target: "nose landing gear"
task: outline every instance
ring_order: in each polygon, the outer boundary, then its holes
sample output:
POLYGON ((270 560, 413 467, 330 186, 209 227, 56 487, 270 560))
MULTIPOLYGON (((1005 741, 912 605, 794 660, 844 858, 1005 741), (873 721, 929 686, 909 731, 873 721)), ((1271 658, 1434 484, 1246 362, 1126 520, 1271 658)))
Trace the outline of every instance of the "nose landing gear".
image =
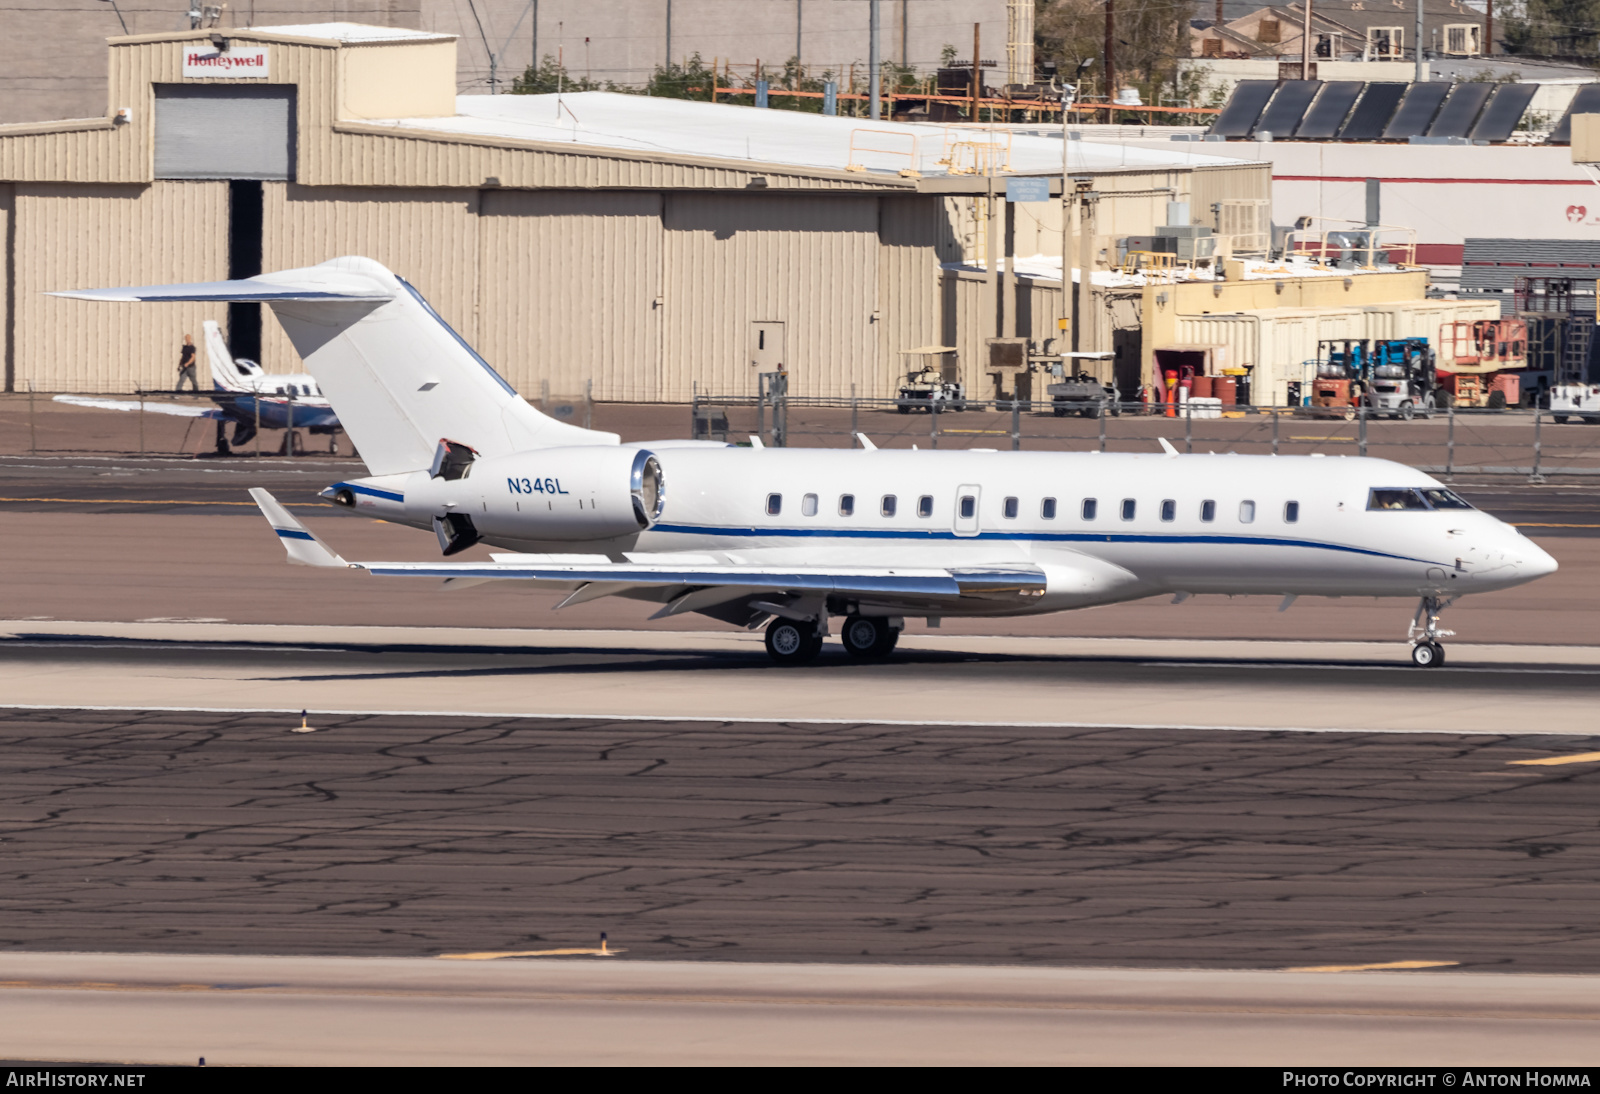
POLYGON ((1433 668, 1442 666, 1445 662, 1445 649, 1438 639, 1452 635, 1456 632, 1439 628, 1440 613, 1453 602, 1455 598, 1442 599, 1434 596, 1426 596, 1421 598, 1417 611, 1408 629, 1408 638, 1413 644, 1411 654, 1413 662, 1418 667, 1433 668))

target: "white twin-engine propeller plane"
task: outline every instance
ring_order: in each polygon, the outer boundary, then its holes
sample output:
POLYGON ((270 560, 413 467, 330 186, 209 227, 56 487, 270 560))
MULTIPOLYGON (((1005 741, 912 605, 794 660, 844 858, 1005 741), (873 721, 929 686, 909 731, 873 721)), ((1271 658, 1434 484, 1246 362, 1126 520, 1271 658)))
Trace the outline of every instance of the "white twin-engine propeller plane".
POLYGON ((880 658, 893 650, 905 617, 1007 616, 1045 613, 1167 594, 1271 594, 1288 606, 1298 595, 1420 598, 1409 632, 1417 666, 1443 664, 1439 611, 1461 595, 1515 586, 1556 571, 1556 561, 1512 527, 1476 510, 1427 474, 1381 459, 1217 455, 1139 454, 906 451, 858 450, 746 449, 693 440, 621 445, 616 435, 556 422, 530 406, 402 279, 372 260, 350 257, 238 281, 60 293, 74 298, 121 301, 259 301, 269 303, 357 447, 371 475, 330 485, 323 495, 378 518, 434 531, 446 558, 480 541, 505 549, 489 561, 345 562, 262 489, 250 491, 296 564, 361 569, 380 576, 444 578, 452 587, 498 581, 568 593, 560 608, 614 595, 661 604, 655 618, 693 611, 751 630, 765 623, 767 652, 781 665, 813 660, 834 619, 848 655, 880 658))

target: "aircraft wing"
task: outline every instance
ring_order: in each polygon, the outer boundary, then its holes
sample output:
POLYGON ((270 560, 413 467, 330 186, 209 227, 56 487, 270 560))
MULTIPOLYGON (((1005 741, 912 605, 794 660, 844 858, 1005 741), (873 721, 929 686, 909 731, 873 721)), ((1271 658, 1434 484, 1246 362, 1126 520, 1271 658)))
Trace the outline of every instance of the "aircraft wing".
POLYGON ((46 295, 85 300, 132 302, 190 301, 205 302, 323 302, 343 300, 368 300, 379 302, 390 299, 392 294, 373 284, 370 279, 352 276, 320 267, 228 281, 51 292, 46 295))
POLYGON ((199 418, 219 418, 221 413, 213 408, 181 404, 163 403, 150 401, 142 404, 138 401, 63 395, 56 395, 53 400, 76 406, 123 411, 133 411, 142 410, 150 413, 199 418))
POLYGON ((347 562, 324 545, 263 488, 249 491, 287 549, 291 562, 304 565, 361 569, 376 575, 444 578, 452 586, 503 580, 525 582, 571 593, 560 607, 612 595, 654 592, 645 598, 666 602, 658 617, 705 609, 767 594, 782 597, 814 597, 840 593, 877 597, 889 602, 923 602, 976 596, 1009 599, 1042 595, 1048 579, 1041 568, 1025 561, 956 567, 763 565, 615 562, 602 555, 502 555, 489 562, 347 562))

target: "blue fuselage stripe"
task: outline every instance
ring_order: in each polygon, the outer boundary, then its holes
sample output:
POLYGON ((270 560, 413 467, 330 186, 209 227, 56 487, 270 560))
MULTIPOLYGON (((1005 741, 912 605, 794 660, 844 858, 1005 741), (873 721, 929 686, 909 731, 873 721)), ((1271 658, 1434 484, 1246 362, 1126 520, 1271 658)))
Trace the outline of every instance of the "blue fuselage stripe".
POLYGON ((730 528, 662 523, 653 526, 651 531, 689 535, 748 538, 786 537, 860 539, 897 539, 919 542, 953 540, 1179 545, 1266 546, 1291 547, 1331 551, 1434 565, 1446 564, 1348 545, 1282 537, 1230 535, 1095 533, 1011 532, 986 531, 972 535, 960 535, 948 530, 874 530, 864 529, 730 528))
POLYGON ((367 495, 386 500, 403 503, 404 495, 402 494, 352 483, 340 482, 329 488, 330 490, 349 489, 354 493, 367 495))

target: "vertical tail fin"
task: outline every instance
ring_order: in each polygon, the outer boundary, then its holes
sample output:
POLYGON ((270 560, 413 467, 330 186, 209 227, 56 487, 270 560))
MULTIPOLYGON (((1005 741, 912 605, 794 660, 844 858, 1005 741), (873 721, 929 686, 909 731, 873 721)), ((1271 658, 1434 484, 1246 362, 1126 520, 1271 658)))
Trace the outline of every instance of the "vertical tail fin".
POLYGON ((543 447, 617 444, 618 435, 579 428, 550 419, 531 406, 462 339, 410 285, 370 258, 346 257, 320 264, 237 281, 58 293, 78 299, 157 301, 260 301, 269 303, 374 476, 427 469, 441 439, 468 444, 484 457, 543 447))
POLYGON ((207 320, 203 324, 203 328, 211 375, 215 386, 226 391, 244 391, 245 387, 231 355, 222 336, 219 325, 215 321, 207 320))

